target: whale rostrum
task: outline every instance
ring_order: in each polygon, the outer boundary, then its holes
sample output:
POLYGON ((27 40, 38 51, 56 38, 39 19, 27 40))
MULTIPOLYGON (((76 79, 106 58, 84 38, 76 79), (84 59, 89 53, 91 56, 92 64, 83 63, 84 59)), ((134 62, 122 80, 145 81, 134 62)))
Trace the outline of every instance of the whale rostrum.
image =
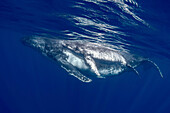
POLYGON ((59 63, 69 74, 74 76, 83 82, 90 82, 92 81, 91 76, 96 76, 99 78, 105 78, 106 76, 117 75, 127 70, 131 70, 135 72, 138 76, 139 74, 135 68, 136 67, 143 62, 148 62, 155 66, 159 72, 162 78, 163 76, 158 66, 152 61, 148 59, 141 57, 135 57, 131 54, 127 52, 123 52, 103 45, 102 44, 90 42, 82 40, 63 40, 47 38, 35 36, 34 37, 24 38, 23 41, 24 44, 35 48, 41 52, 44 55, 59 63))

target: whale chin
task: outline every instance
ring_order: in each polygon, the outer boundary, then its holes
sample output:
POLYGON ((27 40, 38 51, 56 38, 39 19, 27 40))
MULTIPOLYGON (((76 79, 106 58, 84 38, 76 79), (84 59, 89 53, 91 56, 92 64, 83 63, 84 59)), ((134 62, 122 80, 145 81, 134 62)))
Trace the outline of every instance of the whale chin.
POLYGON ((33 47, 41 49, 42 48, 44 48, 45 44, 45 42, 43 38, 37 37, 27 37, 22 39, 22 43, 27 46, 33 47))

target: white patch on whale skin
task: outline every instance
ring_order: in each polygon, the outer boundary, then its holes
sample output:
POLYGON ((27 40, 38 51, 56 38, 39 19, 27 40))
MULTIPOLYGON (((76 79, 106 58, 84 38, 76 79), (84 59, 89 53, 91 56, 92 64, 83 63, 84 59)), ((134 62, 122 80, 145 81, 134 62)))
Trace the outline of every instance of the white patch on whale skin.
POLYGON ((66 58, 67 62, 68 62, 74 66, 80 69, 84 69, 84 70, 88 69, 88 67, 85 63, 84 60, 83 60, 80 58, 76 56, 72 53, 69 51, 63 51, 63 53, 68 57, 66 58))
POLYGON ((126 61, 124 57, 116 52, 111 51, 103 52, 95 50, 88 50, 87 48, 86 52, 89 54, 90 54, 95 58, 104 60, 108 61, 112 61, 115 62, 116 61, 120 62, 124 65, 126 65, 126 61))
POLYGON ((111 68, 109 69, 102 69, 98 71, 104 76, 111 75, 117 75, 123 71, 125 69, 121 68, 117 69, 111 68))

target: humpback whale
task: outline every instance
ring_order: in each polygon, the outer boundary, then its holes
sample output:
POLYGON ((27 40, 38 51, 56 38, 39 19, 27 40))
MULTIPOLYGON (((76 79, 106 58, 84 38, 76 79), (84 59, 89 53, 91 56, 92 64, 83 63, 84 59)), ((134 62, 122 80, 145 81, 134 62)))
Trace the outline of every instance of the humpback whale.
POLYGON ((108 47, 98 43, 90 42, 82 40, 63 40, 47 38, 36 36, 35 36, 33 37, 24 38, 22 41, 25 45, 30 46, 37 49, 39 51, 44 55, 57 62, 61 65, 61 67, 65 69, 70 75, 72 75, 77 78, 83 82, 87 82, 87 83, 92 81, 91 76, 95 76, 99 78, 104 78, 108 76, 117 75, 127 70, 131 70, 135 72, 138 76, 139 74, 135 68, 136 67, 143 62, 148 62, 155 66, 159 72, 162 78, 163 76, 157 64, 147 58, 136 56, 127 52, 120 51, 116 49, 112 48, 108 46, 108 47))

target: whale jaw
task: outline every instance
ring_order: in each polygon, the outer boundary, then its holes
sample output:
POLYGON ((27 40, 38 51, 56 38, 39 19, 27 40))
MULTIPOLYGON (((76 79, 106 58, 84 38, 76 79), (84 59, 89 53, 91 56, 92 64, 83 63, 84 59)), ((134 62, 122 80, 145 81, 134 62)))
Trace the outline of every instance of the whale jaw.
POLYGON ((44 39, 39 37, 27 37, 22 39, 22 43, 27 46, 33 47, 38 49, 39 50, 44 51, 45 47, 45 43, 46 44, 44 39))
POLYGON ((50 55, 50 56, 56 54, 58 52, 62 52, 62 49, 63 47, 61 43, 61 40, 52 39, 48 38, 41 37, 35 36, 37 37, 27 37, 22 39, 22 43, 27 46, 34 48, 41 52, 43 54, 47 56, 50 55))

